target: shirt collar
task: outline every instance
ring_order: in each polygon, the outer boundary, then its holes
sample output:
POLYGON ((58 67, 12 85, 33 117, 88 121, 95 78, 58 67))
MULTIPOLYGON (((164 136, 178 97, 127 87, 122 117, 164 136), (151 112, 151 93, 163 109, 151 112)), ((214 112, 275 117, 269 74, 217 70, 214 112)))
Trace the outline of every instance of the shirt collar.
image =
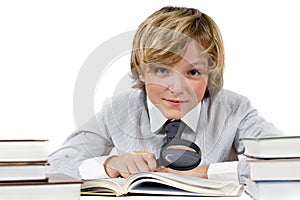
MULTIPOLYGON (((155 132, 159 130, 164 124, 168 119, 164 117, 164 116, 156 106, 152 103, 148 97, 147 98, 147 104, 149 112, 150 124, 151 132, 155 132)), ((195 132, 197 131, 197 127, 200 114, 201 107, 201 103, 200 103, 187 113, 185 114, 181 120, 186 123, 187 127, 188 126, 195 132)))

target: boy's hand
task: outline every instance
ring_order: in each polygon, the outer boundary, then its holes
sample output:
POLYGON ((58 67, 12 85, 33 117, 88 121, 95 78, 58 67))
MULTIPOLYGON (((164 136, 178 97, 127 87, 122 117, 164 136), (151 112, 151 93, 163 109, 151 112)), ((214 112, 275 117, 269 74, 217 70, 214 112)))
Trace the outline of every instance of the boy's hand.
POLYGON ((165 167, 157 168, 156 172, 157 171, 162 172, 167 172, 181 174, 192 176, 203 178, 208 178, 208 176, 207 174, 209 165, 202 165, 204 166, 199 166, 193 169, 184 171, 176 170, 169 168, 163 168, 165 167))
POLYGON ((151 153, 144 151, 133 151, 135 152, 130 152, 125 154, 121 156, 113 156, 108 158, 104 164, 105 169, 108 176, 115 178, 121 176, 125 178, 132 174, 140 172, 151 172, 155 171, 157 167, 155 155, 151 153))

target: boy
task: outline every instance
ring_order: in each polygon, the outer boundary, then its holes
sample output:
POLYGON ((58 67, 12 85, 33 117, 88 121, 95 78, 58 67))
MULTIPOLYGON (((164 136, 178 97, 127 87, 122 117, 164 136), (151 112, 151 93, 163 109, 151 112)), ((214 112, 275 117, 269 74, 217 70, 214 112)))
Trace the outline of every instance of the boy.
POLYGON ((242 175, 247 175, 247 169, 243 161, 238 162, 238 155, 243 153, 244 147, 239 139, 243 137, 256 137, 270 135, 281 135, 282 133, 263 119, 251 105, 248 99, 235 93, 223 89, 224 51, 221 34, 215 22, 208 16, 196 9, 190 8, 168 6, 156 11, 139 26, 134 38, 131 56, 131 70, 134 83, 132 91, 113 97, 105 102, 101 111, 91 120, 68 138, 62 148, 53 153, 49 158, 52 172, 61 172, 84 179, 110 177, 127 177, 131 174, 143 171, 155 171, 181 173, 197 177, 233 180, 243 182, 242 175), (182 171, 160 166, 156 162, 162 146, 166 141, 166 136, 164 132, 164 124, 172 120, 179 120, 183 124, 180 138, 193 142, 201 148, 201 161, 200 165, 190 170, 182 171), (114 147, 117 155, 109 155, 114 147))

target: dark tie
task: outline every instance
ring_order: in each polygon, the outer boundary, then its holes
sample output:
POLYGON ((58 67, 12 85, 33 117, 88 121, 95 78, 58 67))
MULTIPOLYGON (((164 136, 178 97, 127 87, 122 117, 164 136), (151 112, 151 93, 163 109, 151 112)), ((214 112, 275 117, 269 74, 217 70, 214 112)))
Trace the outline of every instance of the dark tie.
POLYGON ((167 141, 169 141, 173 139, 176 135, 180 126, 180 121, 182 120, 168 120, 164 125, 164 131, 167 137, 167 141))

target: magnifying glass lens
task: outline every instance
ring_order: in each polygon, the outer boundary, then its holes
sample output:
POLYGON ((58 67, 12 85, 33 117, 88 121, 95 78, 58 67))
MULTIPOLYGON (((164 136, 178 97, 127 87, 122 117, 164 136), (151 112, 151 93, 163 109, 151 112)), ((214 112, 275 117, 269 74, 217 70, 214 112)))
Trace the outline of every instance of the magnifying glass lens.
POLYGON ((194 168, 199 165, 199 164, 201 160, 201 155, 199 147, 194 143, 184 140, 180 139, 175 142, 174 141, 171 143, 164 145, 161 151, 159 160, 159 164, 163 166, 169 167, 176 170, 189 170, 194 168))

